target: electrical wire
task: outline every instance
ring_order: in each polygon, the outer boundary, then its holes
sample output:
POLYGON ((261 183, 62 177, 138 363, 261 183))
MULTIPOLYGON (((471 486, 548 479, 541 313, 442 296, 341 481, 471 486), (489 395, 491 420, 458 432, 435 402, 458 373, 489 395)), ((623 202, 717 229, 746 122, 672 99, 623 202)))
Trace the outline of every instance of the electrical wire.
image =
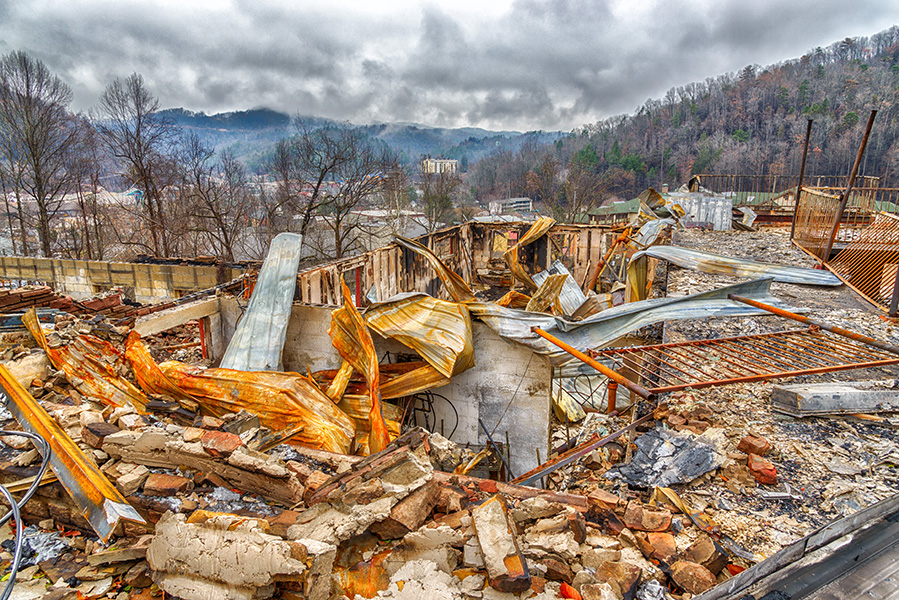
POLYGON ((16 581, 16 576, 21 560, 24 543, 24 529, 21 517, 21 509, 31 498, 37 490, 48 467, 51 454, 49 443, 42 437, 36 434, 22 431, 0 430, 0 436, 19 436, 28 438, 34 443, 38 451, 42 456, 42 463, 31 485, 21 499, 17 502, 10 491, 4 486, 0 484, 0 491, 10 505, 10 511, 0 519, 0 527, 12 518, 15 524, 15 550, 8 580, 0 596, 0 600, 7 600, 11 594, 16 581))

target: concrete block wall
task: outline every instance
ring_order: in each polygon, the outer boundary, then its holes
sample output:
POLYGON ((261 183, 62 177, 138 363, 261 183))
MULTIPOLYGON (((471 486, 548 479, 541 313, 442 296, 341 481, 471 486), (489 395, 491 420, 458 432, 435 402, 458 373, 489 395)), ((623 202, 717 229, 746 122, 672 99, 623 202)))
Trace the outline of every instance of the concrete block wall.
MULTIPOLYGON (((218 268, 214 266, 164 265, 20 257, 0 257, 0 279, 45 282, 58 291, 79 300, 91 297, 100 291, 116 286, 133 288, 135 301, 145 303, 173 300, 183 293, 209 288, 221 283, 218 279, 218 268)), ((226 267, 224 275, 226 281, 239 277, 243 271, 226 267)))

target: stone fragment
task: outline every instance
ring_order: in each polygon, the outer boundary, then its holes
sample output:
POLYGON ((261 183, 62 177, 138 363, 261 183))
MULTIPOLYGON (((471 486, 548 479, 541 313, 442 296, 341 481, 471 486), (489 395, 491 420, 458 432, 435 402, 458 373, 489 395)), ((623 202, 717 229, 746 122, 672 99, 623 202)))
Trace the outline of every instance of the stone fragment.
POLYGON ((759 483, 766 485, 777 485, 777 471, 773 464, 769 461, 755 454, 748 454, 748 467, 750 472, 759 483))
POLYGON ((671 577, 675 584, 682 589, 693 594, 701 594, 717 584, 715 576, 706 568, 699 564, 688 561, 680 560, 671 565, 671 577))
POLYGON ((671 513, 667 509, 643 504, 637 501, 632 501, 628 503, 623 519, 624 523, 632 530, 651 531, 663 531, 669 528, 671 520, 671 513))
POLYGON ((311 496, 314 492, 332 477, 327 474, 319 470, 315 470, 309 475, 304 483, 306 488, 306 497, 311 496))
POLYGON ((591 503, 602 503, 609 508, 616 509, 622 502, 618 496, 601 488, 589 493, 588 498, 591 503))
POLYGON ((209 416, 207 415, 202 417, 200 424, 200 428, 208 430, 220 430, 223 425, 223 421, 215 417, 209 416))
POLYGON ((186 427, 182 433, 182 438, 184 442, 189 443, 200 442, 205 432, 203 429, 195 427, 186 427))
POLYGON ((650 532, 646 535, 652 548, 652 552, 650 557, 668 564, 677 551, 675 538, 672 534, 665 532, 650 532))
POLYGON ((610 583, 606 582, 598 583, 588 584, 581 587, 580 592, 583 600, 621 600, 622 596, 618 592, 610 583))
POLYGON ((213 430, 209 430, 202 435, 201 442, 205 451, 214 457, 225 457, 229 456, 236 450, 244 444, 239 436, 231 433, 213 430))
POLYGON ((586 525, 583 515, 579 512, 573 512, 568 515, 568 525, 574 536, 575 541, 579 544, 585 543, 587 534, 586 525))
POLYGON ((598 569, 603 563, 619 561, 621 558, 621 551, 617 549, 597 548, 586 549, 582 554, 581 561, 583 566, 587 568, 598 569))
POLYGON ((569 565, 559 560, 552 558, 547 558, 540 561, 546 568, 545 579, 553 581, 563 581, 569 584, 572 583, 574 575, 569 565))
POLYGON ((142 561, 135 565, 128 570, 123 577, 122 580, 126 585, 129 585, 133 588, 144 588, 149 586, 153 583, 150 574, 149 565, 144 561, 142 561))
POLYGON ((82 428, 81 435, 83 441, 90 446, 94 448, 101 448, 104 440, 107 436, 118 432, 120 429, 114 425, 102 421, 98 422, 93 422, 86 425, 82 428))
POLYGON ((626 599, 633 599, 642 574, 641 569, 637 566, 627 562, 606 562, 597 569, 594 576, 599 583, 607 582, 617 594, 626 599))
POLYGON ((285 463, 287 468, 293 472, 301 483, 305 484, 306 480, 313 472, 312 468, 302 462, 294 461, 288 461, 285 463))
POLYGON ((760 436, 747 435, 741 439, 737 447, 738 451, 748 454, 754 454, 760 456, 765 456, 770 449, 770 444, 767 439, 760 436))
POLYGON ((461 487, 447 484, 439 486, 437 494, 437 500, 435 505, 435 509, 445 514, 458 512, 466 508, 469 503, 469 496, 461 487))
POLYGON ((136 430, 144 428, 147 424, 146 420, 141 415, 133 413, 121 415, 117 420, 117 424, 120 429, 129 430, 136 430))
POLYGON ((712 574, 716 575, 723 570, 728 561, 727 555, 718 548, 710 537, 706 535, 702 535, 692 544, 685 550, 682 556, 683 560, 700 564, 708 569, 712 574))
POLYGON ((560 504, 551 502, 540 496, 525 499, 515 508, 510 511, 513 518, 517 523, 523 523, 557 515, 565 510, 564 506, 560 504))
POLYGON ((371 526, 370 531, 383 540, 402 538, 407 534, 418 529, 428 518, 436 504, 439 485, 436 481, 432 480, 402 500, 393 507, 388 518, 371 526))
POLYGON ((135 494, 142 486, 150 474, 149 469, 142 465, 135 465, 133 468, 119 476, 115 481, 116 488, 125 496, 129 496, 135 494))
POLYGON ((507 507, 501 496, 495 495, 471 511, 472 521, 489 578, 490 586, 502 592, 519 593, 529 589, 531 580, 526 560, 520 550, 514 531, 514 525, 509 516, 507 507))
POLYGON ((582 569, 574 575, 571 585, 583 595, 581 588, 585 585, 594 584, 596 581, 591 571, 586 569, 582 569))
POLYGON ((143 487, 143 493, 148 496, 159 496, 163 497, 176 495, 187 490, 193 484, 189 478, 161 473, 150 473, 145 480, 143 487))

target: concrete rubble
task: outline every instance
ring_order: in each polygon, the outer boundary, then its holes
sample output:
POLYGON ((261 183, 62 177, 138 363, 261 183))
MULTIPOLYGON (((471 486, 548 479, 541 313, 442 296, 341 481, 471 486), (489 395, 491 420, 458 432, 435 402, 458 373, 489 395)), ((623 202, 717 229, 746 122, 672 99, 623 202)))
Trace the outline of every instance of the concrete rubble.
MULTIPOLYGON (((429 249, 404 242, 427 258, 459 301, 419 301, 415 295, 377 305, 379 319, 425 314, 436 323, 454 323, 437 337, 394 324, 396 347, 418 349, 417 363, 377 363, 376 337, 343 333, 342 366, 308 368, 308 374, 217 370, 206 354, 200 321, 166 316, 166 330, 144 336, 140 362, 126 351, 139 338, 114 299, 74 305, 71 311, 43 316, 44 349, 23 329, 5 333, 0 340, 1 363, 72 440, 70 452, 84 455, 145 522, 123 520, 105 544, 51 470, 22 509, 30 548, 17 576, 20 597, 211 600, 370 598, 489 600, 493 599, 680 600, 704 594, 827 523, 894 495, 898 481, 899 447, 892 401, 899 366, 854 371, 852 388, 837 388, 841 373, 803 375, 779 392, 769 380, 676 391, 650 402, 619 387, 616 411, 601 411, 605 384, 589 392, 571 384, 546 431, 547 445, 537 469, 550 467, 526 487, 508 473, 516 464, 505 440, 480 423, 489 440, 482 446, 451 442, 434 420, 429 430, 414 425, 414 407, 401 399, 436 389, 479 365, 479 336, 472 336, 472 314, 514 309, 479 300, 487 292, 454 276, 429 249), (64 370, 54 362, 68 346, 96 351, 89 374, 140 401, 114 402, 69 364, 64 370), (285 380, 307 413, 284 416, 275 408, 285 380), (262 391, 250 403, 236 386, 245 377, 262 391), (335 432, 342 452, 309 434, 313 430, 335 432), (379 401, 384 428, 374 432, 370 419, 379 401), (227 406, 220 402, 226 385, 236 385, 227 406), (838 392, 852 400, 830 411, 838 392), (874 398, 849 393, 873 389, 874 398)), ((518 279, 537 298, 544 317, 560 319, 593 294, 620 283, 600 269, 596 290, 580 294, 580 285, 559 261, 557 280, 493 259, 491 295, 518 279)), ((809 260, 787 245, 779 231, 713 232, 686 230, 658 240, 753 260, 809 267, 809 260)), ((841 288, 813 289, 776 281, 770 289, 796 306, 809 306, 826 319, 895 344, 895 325, 854 305, 841 288)), ((625 333, 649 344, 783 330, 770 316, 711 317, 657 322, 625 333)), ((736 283, 734 276, 660 266, 650 257, 640 289, 653 298, 685 296, 736 283)), ((24 437, 0 436, 0 482, 22 492, 40 471, 41 453, 24 437)), ((61 301, 46 290, 1 301, 21 308, 61 301)), ((502 247, 505 262, 522 253, 552 225, 543 220, 522 246, 502 247)), ((365 330, 365 313, 354 308, 348 288, 340 316, 365 330)), ((0 528, 0 564, 12 563, 15 532, 0 528)), ((11 414, 0 414, 3 429, 22 429, 11 414)), ((510 419, 525 422, 529 415, 506 406, 510 419)), ((529 334, 525 327, 500 342, 529 334)))

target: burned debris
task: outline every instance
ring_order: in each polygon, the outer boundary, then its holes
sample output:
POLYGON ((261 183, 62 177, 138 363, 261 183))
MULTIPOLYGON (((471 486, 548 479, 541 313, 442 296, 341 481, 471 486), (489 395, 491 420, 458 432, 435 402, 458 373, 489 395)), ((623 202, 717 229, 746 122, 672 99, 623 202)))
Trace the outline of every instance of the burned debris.
POLYGON ((677 599, 749 592, 805 538, 808 551, 834 519, 857 513, 885 519, 899 479, 895 392, 899 355, 892 323, 861 309, 844 285, 776 232, 683 229, 684 210, 673 199, 647 191, 637 220, 621 228, 557 225, 549 218, 530 223, 468 224, 429 236, 425 242, 400 238, 388 247, 297 273, 296 236, 278 237, 258 277, 155 310, 138 307, 130 320, 106 309, 46 312, 46 291, 8 303, 28 311, 9 318, 0 345, 5 430, 0 433, 0 489, 21 495, 0 555, 25 598, 275 598, 491 598, 677 599), (854 382, 834 383, 849 370, 854 382))

